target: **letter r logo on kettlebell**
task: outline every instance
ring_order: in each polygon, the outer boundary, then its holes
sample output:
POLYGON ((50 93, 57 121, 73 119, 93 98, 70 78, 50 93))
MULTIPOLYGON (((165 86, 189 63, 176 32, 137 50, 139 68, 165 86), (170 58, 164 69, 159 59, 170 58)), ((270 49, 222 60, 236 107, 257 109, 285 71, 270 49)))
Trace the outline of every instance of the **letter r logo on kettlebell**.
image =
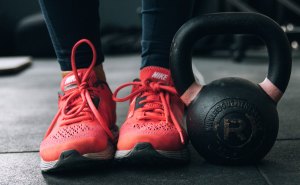
POLYGON ((239 119, 224 119, 224 140, 228 140, 230 134, 234 134, 242 141, 243 141, 247 139, 243 133, 243 131, 246 127, 246 123, 243 120, 239 119))

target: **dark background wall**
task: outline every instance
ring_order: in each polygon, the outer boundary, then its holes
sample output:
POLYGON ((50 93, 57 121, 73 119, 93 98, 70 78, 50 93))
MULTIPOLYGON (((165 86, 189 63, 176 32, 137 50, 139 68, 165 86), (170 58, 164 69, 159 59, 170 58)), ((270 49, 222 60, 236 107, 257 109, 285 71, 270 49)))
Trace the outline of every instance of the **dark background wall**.
MULTIPOLYGON (((38 0, 0 0, 0 56, 7 55, 14 55, 16 50, 15 41, 15 35, 16 27, 21 20, 27 16, 34 14, 41 12, 40 11, 38 0)), ((100 12, 102 23, 102 28, 109 25, 125 27, 140 26, 140 18, 138 14, 138 9, 141 5, 141 0, 100 0, 100 12)), ((216 9, 218 0, 196 0, 196 4, 195 7, 198 12, 211 12, 216 9)))
MULTIPOLYGON (((29 15, 34 14, 40 12, 38 0, 0 0, 0 55, 10 55, 14 54, 14 48, 15 50, 14 41, 14 35, 16 27, 19 21, 25 17, 29 15)), ((102 26, 108 25, 131 26, 140 26, 140 20, 137 14, 136 10, 141 4, 141 0, 100 0, 100 10, 102 21, 102 26)))
POLYGON ((14 53, 14 34, 15 28, 17 24, 20 20, 26 16, 34 13, 39 12, 39 8, 38 1, 36 0, 0 0, 0 55, 10 55, 14 53))
POLYGON ((140 25, 140 21, 139 17, 137 13, 137 8, 141 6, 141 0, 100 0, 100 13, 103 27, 104 26, 110 24, 112 24, 126 27, 129 26, 136 26, 140 25))

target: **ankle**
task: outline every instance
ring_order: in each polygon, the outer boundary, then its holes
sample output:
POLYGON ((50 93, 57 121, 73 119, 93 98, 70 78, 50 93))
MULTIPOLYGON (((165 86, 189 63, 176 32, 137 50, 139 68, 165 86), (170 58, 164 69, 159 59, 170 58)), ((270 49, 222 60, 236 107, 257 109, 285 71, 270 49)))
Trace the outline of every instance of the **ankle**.
POLYGON ((95 72, 98 79, 99 80, 107 82, 106 81, 106 76, 104 71, 103 66, 104 65, 100 64, 96 66, 95 65, 94 70, 95 72))
POLYGON ((61 71, 61 74, 62 78, 63 78, 72 71, 61 71))
MULTIPOLYGON (((103 67, 103 65, 101 64, 98 65, 93 68, 93 69, 96 74, 98 80, 105 81, 106 83, 106 77, 103 67)), ((61 74, 62 78, 63 78, 72 71, 61 71, 61 74)))

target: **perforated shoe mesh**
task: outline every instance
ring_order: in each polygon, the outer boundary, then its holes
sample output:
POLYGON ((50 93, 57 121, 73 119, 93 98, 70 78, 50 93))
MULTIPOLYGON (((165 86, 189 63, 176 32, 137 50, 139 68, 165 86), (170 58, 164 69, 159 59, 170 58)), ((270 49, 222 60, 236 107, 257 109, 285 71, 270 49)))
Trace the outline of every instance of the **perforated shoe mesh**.
POLYGON ((176 131, 176 129, 173 124, 169 123, 167 123, 160 121, 162 122, 142 122, 134 123, 132 126, 133 128, 138 130, 142 130, 146 131, 147 130, 152 132, 159 131, 165 132, 168 131, 176 131))
POLYGON ((93 128, 83 123, 79 123, 79 124, 70 125, 59 128, 56 132, 57 133, 50 134, 48 138, 43 141, 43 146, 46 146, 55 144, 67 141, 68 140, 75 138, 78 138, 87 136, 91 136, 95 134, 96 133, 92 132, 93 128))
POLYGON ((51 139, 56 139, 67 138, 71 137, 75 135, 82 134, 82 132, 88 131, 90 129, 89 126, 88 126, 84 124, 78 124, 74 125, 70 125, 59 129, 57 133, 56 134, 51 136, 51 139))

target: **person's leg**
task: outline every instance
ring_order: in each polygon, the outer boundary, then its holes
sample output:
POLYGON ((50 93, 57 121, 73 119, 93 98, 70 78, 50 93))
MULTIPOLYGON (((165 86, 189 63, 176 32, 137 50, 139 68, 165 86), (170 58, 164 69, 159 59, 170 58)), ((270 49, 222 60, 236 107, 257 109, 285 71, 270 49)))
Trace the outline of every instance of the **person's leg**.
MULTIPOLYGON (((79 40, 83 38, 89 39, 95 46, 97 51, 97 63, 96 65, 99 71, 102 71, 102 73, 98 73, 99 78, 105 79, 104 73, 102 69, 102 63, 104 59, 101 47, 100 36, 100 29, 99 4, 99 0, 90 0, 86 2, 79 0, 39 0, 40 4, 47 26, 57 57, 59 64, 64 75, 69 71, 71 71, 71 62, 70 58, 73 45, 79 40)), ((78 68, 87 68, 91 63, 92 58, 92 54, 90 48, 86 45, 82 45, 84 46, 79 47, 76 53, 76 60, 78 68)))
POLYGON ((193 0, 142 0, 142 39, 141 43, 142 47, 142 63, 141 68, 148 66, 158 66, 166 68, 170 67, 169 66, 169 56, 171 43, 174 35, 181 25, 185 22, 191 17, 193 4, 193 0))
POLYGON ((49 127, 40 146, 41 167, 42 171, 55 171, 61 168, 66 169, 72 169, 75 167, 88 166, 109 161, 114 157, 116 138, 118 134, 115 123, 116 117, 115 110, 116 106, 112 98, 112 93, 108 85, 105 81, 105 76, 102 68, 103 56, 101 50, 99 26, 98 0, 40 0, 41 7, 43 11, 50 35, 56 52, 63 76, 60 87, 58 109, 57 113, 49 127), (96 53, 98 56, 97 60, 95 57, 96 53))
POLYGON ((118 88, 114 95, 114 100, 119 101, 129 100, 131 101, 127 118, 121 128, 115 158, 122 160, 136 160, 144 162, 148 159, 151 164, 156 158, 158 161, 177 162, 187 162, 189 158, 187 150, 187 135, 182 124, 184 106, 177 95, 175 88, 173 87, 169 69, 169 57, 171 42, 174 35, 179 28, 191 16, 192 0, 142 0, 142 27, 143 31, 142 36, 142 64, 140 74, 140 81, 131 82, 118 88), (119 90, 129 85, 133 85, 132 94, 124 98, 118 98, 116 97, 119 90))

